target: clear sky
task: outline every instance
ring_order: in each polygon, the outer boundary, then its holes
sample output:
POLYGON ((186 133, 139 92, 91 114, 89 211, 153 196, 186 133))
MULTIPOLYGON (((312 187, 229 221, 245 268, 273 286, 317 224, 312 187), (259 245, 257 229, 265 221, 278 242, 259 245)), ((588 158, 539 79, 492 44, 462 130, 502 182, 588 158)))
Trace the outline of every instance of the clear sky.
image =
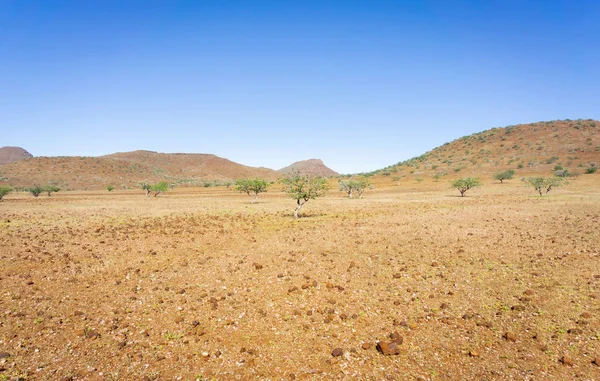
POLYGON ((0 145, 22 146, 36 156, 93 156, 142 149, 164 152, 212 153, 243 164, 278 169, 301 159, 320 158, 331 168, 343 174, 374 170, 418 155, 461 136, 495 127, 546 120, 587 118, 600 119, 600 0, 525 0, 351 1, 305 0, 301 1, 207 0, 186 1, 0 0, 0 145))

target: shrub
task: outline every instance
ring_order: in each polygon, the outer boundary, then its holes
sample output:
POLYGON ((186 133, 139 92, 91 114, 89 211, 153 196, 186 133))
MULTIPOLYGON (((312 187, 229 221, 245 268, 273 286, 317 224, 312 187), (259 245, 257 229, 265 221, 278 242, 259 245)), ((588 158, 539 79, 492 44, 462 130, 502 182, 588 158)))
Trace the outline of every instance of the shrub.
POLYGON ((596 172, 597 171, 597 167, 587 167, 585 173, 588 174, 592 174, 596 172))
POLYGON ((108 192, 109 192, 113 191, 115 187, 113 185, 109 185, 107 188, 108 192))
POLYGON ((10 187, 4 186, 0 186, 0 200, 2 200, 2 198, 11 192, 12 192, 13 189, 10 187))
POLYGON ((33 188, 26 189, 35 197, 38 197, 44 190, 42 187, 38 186, 34 186, 33 188))

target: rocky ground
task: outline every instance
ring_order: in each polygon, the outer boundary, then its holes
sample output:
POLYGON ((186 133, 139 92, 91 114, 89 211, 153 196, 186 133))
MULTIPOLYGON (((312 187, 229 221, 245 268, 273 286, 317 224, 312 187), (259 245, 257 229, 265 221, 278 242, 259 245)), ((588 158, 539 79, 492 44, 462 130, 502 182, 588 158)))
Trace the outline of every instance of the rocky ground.
POLYGON ((360 200, 349 200, 336 192, 307 204, 299 221, 291 218, 294 201, 272 191, 254 205, 244 196, 225 189, 180 189, 155 197, 144 197, 142 192, 61 192, 50 197, 10 194, 0 204, 0 379, 50 380, 339 379, 407 380, 464 379, 600 379, 600 193, 595 176, 582 176, 568 187, 554 190, 542 199, 517 180, 472 190, 463 198, 445 182, 376 188, 360 200))

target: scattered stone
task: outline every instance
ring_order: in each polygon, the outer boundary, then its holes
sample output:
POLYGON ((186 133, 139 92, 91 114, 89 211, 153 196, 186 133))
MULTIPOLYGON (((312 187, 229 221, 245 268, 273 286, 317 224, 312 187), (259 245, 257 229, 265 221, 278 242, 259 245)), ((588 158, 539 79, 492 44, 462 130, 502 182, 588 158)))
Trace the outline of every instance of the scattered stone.
POLYGON ((517 341, 517 337, 514 333, 510 332, 506 332, 503 336, 506 340, 513 342, 515 342, 517 341))
POLYGON ((475 324, 478 326, 480 326, 491 329, 492 327, 492 323, 488 321, 479 321, 475 324))
POLYGON ((73 312, 73 316, 83 316, 84 314, 84 312, 77 310, 73 312))
POLYGON ((480 353, 474 350, 472 350, 469 352, 469 356, 474 357, 480 357, 480 353))
POLYGON ((298 291, 298 287, 294 286, 292 288, 291 286, 288 290, 288 293, 292 293, 293 292, 298 291))
POLYGON ((594 365, 599 366, 600 366, 600 357, 596 357, 592 362, 594 365))
POLYGON ((524 291, 525 296, 526 295, 529 295, 530 296, 534 294, 534 291, 530 289, 528 289, 524 291))
POLYGON ((336 348, 334 349, 333 349, 331 354, 332 354, 333 357, 338 357, 343 355, 343 350, 340 348, 336 348))
POLYGON ((581 315, 582 318, 588 319, 592 317, 592 314, 588 312, 583 312, 581 315))
POLYGON ((447 303, 443 303, 440 305, 440 309, 445 309, 449 308, 449 305, 447 303))
POLYGON ((263 265, 255 262, 256 263, 253 263, 254 268, 257 270, 259 270, 263 268, 263 265))
POLYGON ((0 352, 0 359, 3 359, 11 357, 11 354, 7 352, 0 352))
POLYGON ((431 264, 432 267, 439 267, 439 263, 437 261, 433 261, 431 264))
POLYGON ((184 289, 180 289, 182 290, 178 291, 178 294, 185 294, 186 290, 184 289))
POLYGON ((564 355, 559 361, 565 365, 569 366, 573 366, 574 365, 574 361, 573 360, 570 356, 566 355, 564 355))
POLYGON ((177 316, 174 321, 176 322, 174 323, 179 323, 183 322, 184 318, 183 320, 183 317, 179 316, 177 316))
POLYGON ((400 352, 400 348, 397 343, 393 341, 388 343, 389 342, 385 342, 379 341, 381 342, 378 342, 376 347, 379 352, 384 355, 398 355, 400 352))
POLYGON ((91 329, 87 330, 85 330, 85 337, 91 339, 99 338, 101 336, 100 333, 95 330, 91 329))
POLYGON ((403 337, 396 331, 389 335, 389 338, 394 342, 399 345, 403 343, 403 337))
POLYGON ((570 334, 579 335, 583 332, 582 331, 581 329, 573 328, 572 329, 568 329, 568 331, 566 331, 570 334))
POLYGON ((398 279, 402 277, 402 274, 398 273, 395 273, 393 276, 394 279, 398 279))
POLYGON ((361 347, 362 347, 363 350, 367 350, 371 348, 371 344, 366 342, 364 343, 363 343, 361 347))
POLYGON ((511 307, 511 310, 516 311, 523 311, 525 310, 525 306, 520 305, 516 305, 511 307))

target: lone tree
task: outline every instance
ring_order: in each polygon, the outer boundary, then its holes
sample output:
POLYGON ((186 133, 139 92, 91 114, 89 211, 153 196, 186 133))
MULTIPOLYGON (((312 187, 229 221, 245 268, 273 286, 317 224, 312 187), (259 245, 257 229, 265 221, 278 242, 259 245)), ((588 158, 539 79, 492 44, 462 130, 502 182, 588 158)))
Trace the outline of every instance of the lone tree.
POLYGON ((48 185, 43 187, 43 192, 46 192, 49 197, 52 195, 50 194, 54 192, 58 192, 61 190, 58 186, 54 185, 48 185))
POLYGON ((461 197, 464 197, 465 193, 470 189, 472 188, 481 186, 482 184, 479 178, 474 178, 468 177, 470 178, 462 178, 452 181, 451 186, 454 188, 458 189, 461 195, 461 197))
POLYGON ((161 192, 167 192, 169 189, 169 183, 165 181, 162 181, 156 184, 150 184, 144 183, 143 182, 142 187, 146 192, 146 196, 150 196, 151 192, 155 192, 154 197, 158 196, 161 192))
POLYGON ((346 180, 339 180, 339 189, 344 192, 348 194, 349 198, 353 198, 354 192, 358 194, 359 199, 362 198, 362 195, 367 188, 372 188, 367 178, 363 177, 362 178, 346 180))
POLYGON ((13 189, 10 187, 4 186, 0 186, 0 200, 2 200, 2 198, 11 192, 12 192, 13 189))
POLYGON ((289 196, 297 201, 297 205, 294 211, 294 218, 298 219, 298 214, 303 205, 308 201, 323 196, 327 191, 329 187, 328 184, 327 179, 322 177, 313 177, 305 175, 301 175, 298 173, 294 173, 290 177, 279 180, 283 185, 283 191, 289 194, 289 196))
POLYGON ((512 179, 515 173, 515 171, 511 169, 508 170, 499 172, 498 172, 494 174, 494 179, 499 180, 502 184, 503 182, 503 180, 508 180, 512 179))
POLYGON ((568 183, 564 177, 530 177, 521 179, 526 183, 524 184, 533 187, 539 194, 542 198, 544 191, 547 195, 553 188, 562 186, 568 184, 568 183))
POLYGON ((28 190, 34 197, 38 197, 43 191, 44 193, 44 188, 41 187, 36 185, 32 188, 29 188, 28 190))
POLYGON ((259 194, 267 191, 268 184, 267 180, 258 178, 252 179, 240 179, 235 181, 235 190, 245 193, 252 199, 253 198, 255 203, 258 200, 259 194))

